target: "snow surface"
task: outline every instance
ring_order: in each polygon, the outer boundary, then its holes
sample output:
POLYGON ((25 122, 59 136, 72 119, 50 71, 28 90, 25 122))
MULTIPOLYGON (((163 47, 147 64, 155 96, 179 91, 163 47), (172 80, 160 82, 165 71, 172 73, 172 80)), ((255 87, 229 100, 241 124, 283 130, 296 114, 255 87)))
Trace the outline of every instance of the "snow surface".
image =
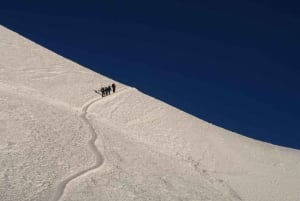
POLYGON ((250 139, 208 123, 144 94, 133 88, 91 71, 44 48, 1 26, 0 28, 0 201, 94 201, 98 200, 129 201, 190 201, 194 200, 233 201, 300 201, 300 151, 273 145, 250 139), (117 92, 104 98, 95 93, 94 89, 114 83, 117 85, 117 92))

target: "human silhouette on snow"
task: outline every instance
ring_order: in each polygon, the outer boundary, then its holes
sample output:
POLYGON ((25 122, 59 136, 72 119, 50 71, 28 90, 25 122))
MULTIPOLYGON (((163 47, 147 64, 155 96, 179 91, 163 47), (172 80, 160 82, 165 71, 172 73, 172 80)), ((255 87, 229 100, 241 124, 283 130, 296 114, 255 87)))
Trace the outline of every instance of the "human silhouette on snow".
POLYGON ((94 90, 95 92, 100 94, 101 91, 102 98, 103 97, 109 95, 111 92, 112 90, 114 94, 115 93, 116 87, 117 86, 113 83, 110 87, 110 85, 106 87, 101 87, 100 90, 94 90))
POLYGON ((104 94, 105 96, 108 95, 108 88, 106 87, 104 87, 104 94))
POLYGON ((111 86, 108 86, 108 94, 110 94, 111 90, 111 86))
POLYGON ((114 92, 115 94, 116 86, 113 82, 112 87, 113 94, 114 92))
POLYGON ((105 95, 105 91, 104 87, 100 87, 102 88, 100 89, 102 97, 106 96, 105 95))

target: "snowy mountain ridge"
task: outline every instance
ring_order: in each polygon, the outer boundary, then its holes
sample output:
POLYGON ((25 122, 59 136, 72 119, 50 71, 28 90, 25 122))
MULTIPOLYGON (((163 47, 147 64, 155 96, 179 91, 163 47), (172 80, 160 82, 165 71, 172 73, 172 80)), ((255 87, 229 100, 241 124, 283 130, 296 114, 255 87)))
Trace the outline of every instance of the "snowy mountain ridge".
POLYGON ((300 151, 273 145, 250 139, 208 123, 140 92, 136 89, 110 79, 85 68, 50 51, 1 26, 0 27, 0 136, 0 197, 2 201, 37 200, 43 201, 72 200, 123 200, 226 200, 291 201, 300 200, 300 151), (100 86, 105 86, 117 83, 117 91, 106 97, 102 97, 92 91, 100 86))

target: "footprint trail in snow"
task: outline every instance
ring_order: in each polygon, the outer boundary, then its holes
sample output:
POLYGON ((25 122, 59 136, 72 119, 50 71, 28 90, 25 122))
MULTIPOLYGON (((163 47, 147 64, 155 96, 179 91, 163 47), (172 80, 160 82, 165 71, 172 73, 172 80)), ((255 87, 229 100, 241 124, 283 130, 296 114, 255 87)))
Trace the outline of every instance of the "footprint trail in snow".
POLYGON ((80 116, 87 125, 88 125, 90 133, 92 134, 92 136, 88 143, 89 147, 96 157, 96 161, 95 165, 70 176, 61 182, 57 187, 54 193, 50 199, 49 201, 59 201, 62 196, 64 192, 67 185, 73 180, 85 174, 90 171, 98 168, 103 164, 104 160, 103 156, 97 148, 95 144, 95 142, 97 139, 97 135, 94 129, 89 121, 87 117, 87 111, 90 106, 97 101, 101 99, 102 98, 97 97, 97 98, 91 100, 86 103, 82 108, 82 110, 80 116))

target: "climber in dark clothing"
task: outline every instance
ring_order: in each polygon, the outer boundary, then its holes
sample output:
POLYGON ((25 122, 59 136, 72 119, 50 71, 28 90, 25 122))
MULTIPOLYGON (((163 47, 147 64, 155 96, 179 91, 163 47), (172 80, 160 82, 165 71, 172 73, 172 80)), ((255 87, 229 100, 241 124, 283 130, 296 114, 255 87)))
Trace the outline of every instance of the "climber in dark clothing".
POLYGON ((100 89, 102 97, 106 96, 105 95, 105 91, 104 87, 100 87, 102 88, 100 89))
POLYGON ((108 94, 110 94, 111 90, 111 86, 106 87, 108 88, 108 94))
POLYGON ((105 96, 108 95, 108 88, 106 87, 104 87, 104 94, 105 96))
POLYGON ((116 86, 113 82, 112 87, 113 94, 114 92, 115 94, 116 86))

